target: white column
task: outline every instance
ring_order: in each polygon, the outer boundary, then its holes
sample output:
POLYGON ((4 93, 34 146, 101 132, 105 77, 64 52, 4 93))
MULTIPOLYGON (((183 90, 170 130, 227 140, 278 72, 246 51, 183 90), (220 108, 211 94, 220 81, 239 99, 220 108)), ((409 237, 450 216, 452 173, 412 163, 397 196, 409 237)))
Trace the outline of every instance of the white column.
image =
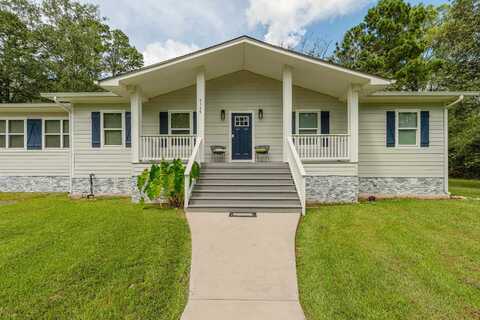
POLYGON ((446 106, 444 109, 443 120, 444 128, 444 159, 443 157, 444 165, 444 190, 448 195, 449 191, 448 183, 449 177, 449 173, 448 152, 448 109, 446 106))
POLYGON ((286 65, 283 69, 282 81, 283 85, 283 147, 283 161, 286 162, 288 161, 287 156, 287 150, 288 146, 287 139, 292 133, 292 112, 293 108, 292 103, 293 100, 292 95, 292 88, 293 84, 292 75, 292 68, 286 65))
POLYGON ((359 110, 358 88, 351 84, 348 89, 347 96, 348 122, 348 130, 350 142, 350 150, 349 148, 351 162, 358 162, 359 128, 359 110))
POLYGON ((143 97, 140 87, 135 87, 130 90, 131 119, 131 141, 132 163, 138 163, 140 158, 140 152, 141 146, 140 146, 142 127, 142 103, 143 97))
POLYGON ((196 80, 196 94, 197 116, 197 136, 202 138, 203 142, 202 147, 200 151, 200 161, 203 162, 204 160, 205 133, 205 111, 206 113, 205 106, 205 72, 204 68, 200 68, 197 73, 196 80))

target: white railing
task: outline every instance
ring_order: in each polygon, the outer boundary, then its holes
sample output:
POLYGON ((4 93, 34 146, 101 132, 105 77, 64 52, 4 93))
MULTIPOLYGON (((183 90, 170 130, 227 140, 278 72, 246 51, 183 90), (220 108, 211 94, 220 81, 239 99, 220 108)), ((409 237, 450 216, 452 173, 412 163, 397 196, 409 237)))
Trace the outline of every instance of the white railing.
POLYGON ((349 160, 349 142, 350 138, 348 134, 331 134, 305 135, 296 134, 292 135, 293 143, 301 160, 349 160))
POLYGON ((159 160, 167 160, 178 159, 187 160, 191 155, 197 139, 195 135, 163 135, 159 136, 141 136, 141 141, 140 160, 144 161, 159 160))
POLYGON ((200 164, 201 153, 203 148, 203 141, 201 137, 196 139, 196 143, 190 156, 185 170, 184 177, 184 208, 187 208, 190 199, 191 193, 195 184, 195 180, 190 181, 190 176, 192 169, 194 163, 196 162, 200 164))
POLYGON ((306 207, 306 193, 305 178, 306 174, 302 163, 293 142, 292 138, 288 136, 287 140, 288 144, 286 155, 287 153, 287 158, 290 169, 300 200, 302 208, 302 215, 306 214, 305 213, 306 207))

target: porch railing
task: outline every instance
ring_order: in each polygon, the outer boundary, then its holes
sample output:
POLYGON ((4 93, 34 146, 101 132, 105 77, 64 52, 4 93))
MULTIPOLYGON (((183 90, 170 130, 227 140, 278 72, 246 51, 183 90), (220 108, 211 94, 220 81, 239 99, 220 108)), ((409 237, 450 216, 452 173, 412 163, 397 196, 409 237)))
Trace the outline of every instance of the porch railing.
POLYGON ((191 182, 190 176, 194 162, 198 162, 201 166, 201 160, 200 162, 202 152, 203 142, 200 136, 196 141, 193 151, 189 158, 184 174, 184 208, 187 208, 189 203, 190 197, 194 186, 196 182, 193 178, 191 182))
POLYGON ((302 208, 302 215, 306 214, 305 213, 306 207, 306 184, 305 179, 306 173, 302 163, 293 142, 292 138, 288 136, 287 141, 287 148, 286 153, 289 166, 301 204, 302 208))
POLYGON ((296 134, 292 136, 293 143, 301 160, 349 160, 349 140, 350 138, 348 134, 331 134, 305 135, 296 134))
POLYGON ((141 141, 140 160, 144 161, 159 160, 165 159, 166 160, 177 159, 188 160, 193 152, 197 138, 195 135, 162 135, 160 136, 141 136, 141 141))

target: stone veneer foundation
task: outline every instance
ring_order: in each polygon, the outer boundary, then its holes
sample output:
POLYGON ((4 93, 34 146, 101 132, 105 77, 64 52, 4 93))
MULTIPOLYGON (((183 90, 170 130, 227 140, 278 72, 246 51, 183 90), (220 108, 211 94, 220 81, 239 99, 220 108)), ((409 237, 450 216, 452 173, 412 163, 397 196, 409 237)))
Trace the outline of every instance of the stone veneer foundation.
POLYGON ((359 177, 359 193, 370 195, 395 196, 425 196, 446 195, 444 183, 444 178, 440 177, 359 177))
POLYGON ((70 184, 70 178, 67 176, 0 176, 0 192, 69 192, 70 184))
MULTIPOLYGON (((93 190, 95 195, 130 195, 132 192, 132 177, 93 177, 93 190)), ((90 193, 90 177, 76 177, 72 179, 72 195, 81 195, 90 193)))
POLYGON ((347 203, 356 202, 358 199, 358 176, 306 176, 306 199, 307 203, 347 203))

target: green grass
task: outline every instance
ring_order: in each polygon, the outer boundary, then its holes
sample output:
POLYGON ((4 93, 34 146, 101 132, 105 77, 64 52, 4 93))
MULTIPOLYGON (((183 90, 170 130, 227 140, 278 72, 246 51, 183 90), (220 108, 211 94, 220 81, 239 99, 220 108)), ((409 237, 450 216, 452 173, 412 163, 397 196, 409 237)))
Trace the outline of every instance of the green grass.
POLYGON ((467 197, 476 198, 480 198, 480 180, 455 179, 449 178, 449 190, 452 195, 459 195, 467 197))
POLYGON ((480 202, 473 200, 409 200, 403 199, 353 205, 333 205, 308 210, 307 215, 302 219, 297 236, 297 262, 301 301, 308 319, 480 319, 480 202))
POLYGON ((175 211, 155 208, 143 209, 138 205, 131 204, 129 199, 116 198, 90 201, 82 200, 71 201, 64 195, 51 195, 1 194, 0 199, 0 319, 178 319, 186 303, 191 250, 188 226, 183 214, 175 211))

